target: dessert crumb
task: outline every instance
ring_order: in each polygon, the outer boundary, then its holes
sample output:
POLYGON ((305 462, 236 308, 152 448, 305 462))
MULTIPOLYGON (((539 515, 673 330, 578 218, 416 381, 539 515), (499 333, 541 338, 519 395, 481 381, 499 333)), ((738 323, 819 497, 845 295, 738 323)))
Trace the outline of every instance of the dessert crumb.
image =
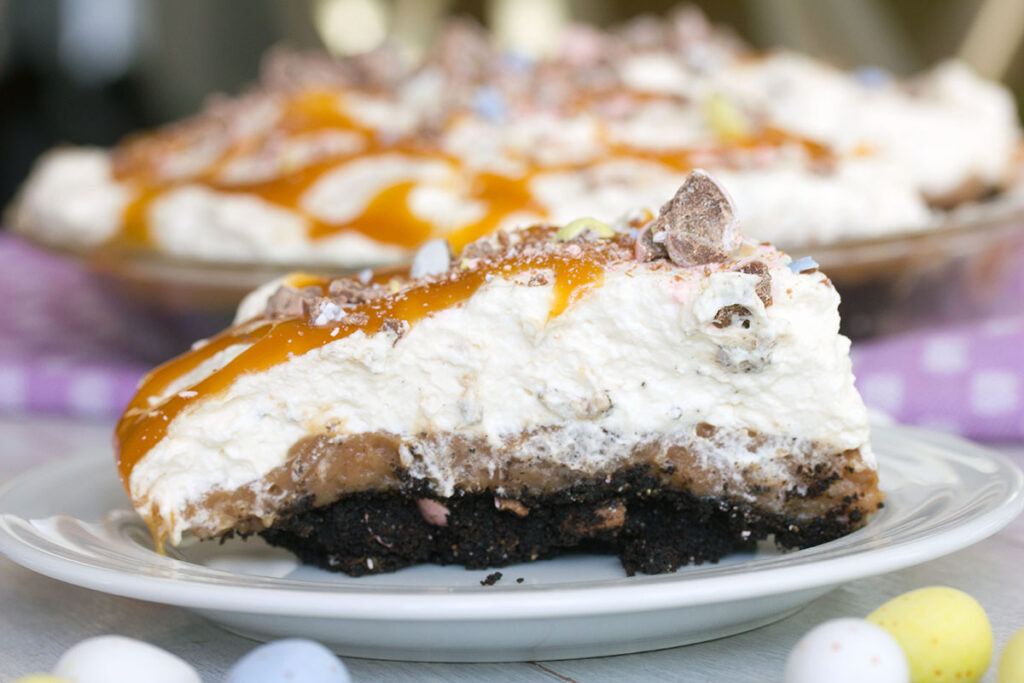
POLYGON ((489 575, 483 580, 479 582, 483 586, 491 586, 497 583, 503 576, 501 572, 495 572, 489 575))
POLYGON ((519 584, 523 583, 525 579, 523 577, 519 577, 517 578, 516 579, 516 583, 519 584))

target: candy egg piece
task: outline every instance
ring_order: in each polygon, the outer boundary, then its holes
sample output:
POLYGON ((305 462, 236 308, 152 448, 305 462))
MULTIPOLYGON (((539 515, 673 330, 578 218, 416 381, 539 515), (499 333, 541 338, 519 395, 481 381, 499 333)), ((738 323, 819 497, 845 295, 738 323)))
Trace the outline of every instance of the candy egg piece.
POLYGON ((48 674, 32 674, 27 676, 16 679, 13 683, 75 683, 69 679, 68 679, 48 674))
POLYGON ((65 652, 53 670, 55 676, 71 679, 76 683, 138 683, 142 681, 149 683, 202 683, 200 676, 189 664, 172 654, 148 643, 121 636, 110 635, 91 638, 77 644, 65 652))
POLYGON ((324 646, 314 641, 302 639, 286 639, 268 643, 256 648, 237 661, 228 673, 224 683, 320 683, 350 683, 351 679, 342 661, 324 646))
POLYGON ((915 683, 926 681, 933 683, 970 683, 978 681, 988 668, 993 653, 993 636, 991 626, 984 610, 974 598, 960 590, 942 586, 918 589, 893 598, 868 615, 867 620, 884 628, 899 642, 907 658, 911 671, 911 680, 915 683))
POLYGON ((900 646, 891 635, 876 625, 860 619, 842 618, 824 622, 805 634, 792 650, 787 660, 783 679, 785 683, 818 683, 826 680, 832 683, 861 683, 866 680, 875 683, 907 683, 909 679, 909 667, 900 646))
POLYGON ((1024 683, 1024 627, 1013 634, 1004 648, 1000 658, 997 673, 997 683, 1024 683))

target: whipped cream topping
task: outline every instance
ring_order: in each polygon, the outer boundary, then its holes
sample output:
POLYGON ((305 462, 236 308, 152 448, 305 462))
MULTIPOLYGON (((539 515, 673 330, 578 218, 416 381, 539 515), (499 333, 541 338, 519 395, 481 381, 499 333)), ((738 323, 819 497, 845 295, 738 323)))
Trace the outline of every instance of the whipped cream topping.
POLYGON ((871 165, 883 171, 890 182, 903 176, 902 183, 926 199, 955 194, 969 181, 996 188, 1005 182, 1019 139, 1016 109, 1011 94, 1000 85, 977 78, 962 62, 947 61, 906 84, 891 80, 865 82, 807 56, 785 51, 771 54, 755 63, 737 65, 720 84, 742 106, 768 117, 774 125, 824 144, 841 154, 857 156, 858 149, 872 159, 871 165))
POLYGON ((38 160, 30 180, 22 189, 10 215, 13 227, 27 232, 44 242, 75 247, 88 247, 103 243, 114 237, 121 228, 123 211, 132 197, 131 188, 114 180, 110 155, 104 150, 93 148, 59 148, 49 152, 38 160))

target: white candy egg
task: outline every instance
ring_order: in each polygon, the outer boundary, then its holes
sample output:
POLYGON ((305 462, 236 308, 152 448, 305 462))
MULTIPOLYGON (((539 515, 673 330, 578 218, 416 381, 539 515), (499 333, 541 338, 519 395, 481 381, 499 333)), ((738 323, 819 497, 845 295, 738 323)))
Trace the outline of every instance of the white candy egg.
POLYGON ((868 680, 874 683, 907 683, 910 679, 910 670, 904 655, 897 641, 882 628, 861 619, 843 618, 824 622, 807 633, 792 650, 787 661, 784 676, 784 683, 819 683, 824 680, 833 683, 861 683, 868 680))
POLYGON ((93 637, 77 644, 65 652, 51 673, 81 683, 190 683, 202 683, 200 676, 191 666, 181 659, 157 647, 141 641, 116 635, 93 637))

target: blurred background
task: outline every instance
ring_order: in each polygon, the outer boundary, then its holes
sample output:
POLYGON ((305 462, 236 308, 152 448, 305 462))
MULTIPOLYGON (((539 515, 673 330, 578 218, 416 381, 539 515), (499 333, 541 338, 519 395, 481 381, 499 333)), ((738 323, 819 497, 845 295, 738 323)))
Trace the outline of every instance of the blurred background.
MULTIPOLYGON (((130 132, 194 113, 211 92, 237 92, 257 77, 261 55, 273 44, 324 48, 341 55, 372 49, 390 36, 414 57, 424 49, 447 14, 471 15, 492 28, 507 47, 527 53, 542 53, 569 20, 609 25, 646 12, 663 13, 678 3, 667 0, 283 0, 0 0, 0 206, 7 203, 34 159, 45 149, 59 142, 108 145, 130 132)), ((873 65, 904 76, 954 54, 961 54, 980 72, 1008 83, 1018 98, 1024 93, 1024 61, 1016 51, 1024 16, 1024 2, 991 0, 704 0, 697 3, 714 22, 732 26, 740 36, 758 48, 787 45, 847 66, 873 65)))
MULTIPOLYGON (((414 60, 432 41, 446 16, 470 15, 490 28, 504 48, 537 57, 557 44, 561 29, 576 20, 606 27, 648 13, 664 15, 680 3, 669 0, 0 0, 0 209, 8 203, 38 155, 57 143, 110 146, 125 135, 194 114, 212 93, 238 93, 257 79, 263 54, 274 45, 327 50, 337 55, 356 54, 392 40, 414 60)), ((0 221, 0 298, 13 314, 0 317, 0 441, 4 415, 55 415, 111 421, 119 415, 145 371, 230 321, 231 311, 176 313, 131 301, 135 288, 123 284, 113 297, 84 263, 36 247, 3 230, 0 221)), ((1024 259, 1022 249, 997 249, 997 259, 964 257, 969 263, 956 276, 928 261, 925 269, 887 268, 882 285, 865 284, 867 301, 896 312, 913 311, 902 323, 935 313, 916 301, 918 289, 960 314, 961 295, 983 294, 987 318, 952 325, 936 319, 922 330, 854 344, 853 362, 866 403, 902 421, 986 440, 1024 441, 1024 259)), ((715 24, 728 26, 757 49, 787 46, 846 67, 879 67, 903 77, 950 57, 960 56, 981 75, 1007 84, 1020 104, 1024 90, 1024 57, 1017 48, 1024 33, 1024 0, 700 0, 695 2, 715 24)), ((1024 226, 1013 237, 1024 245, 1024 226)))

